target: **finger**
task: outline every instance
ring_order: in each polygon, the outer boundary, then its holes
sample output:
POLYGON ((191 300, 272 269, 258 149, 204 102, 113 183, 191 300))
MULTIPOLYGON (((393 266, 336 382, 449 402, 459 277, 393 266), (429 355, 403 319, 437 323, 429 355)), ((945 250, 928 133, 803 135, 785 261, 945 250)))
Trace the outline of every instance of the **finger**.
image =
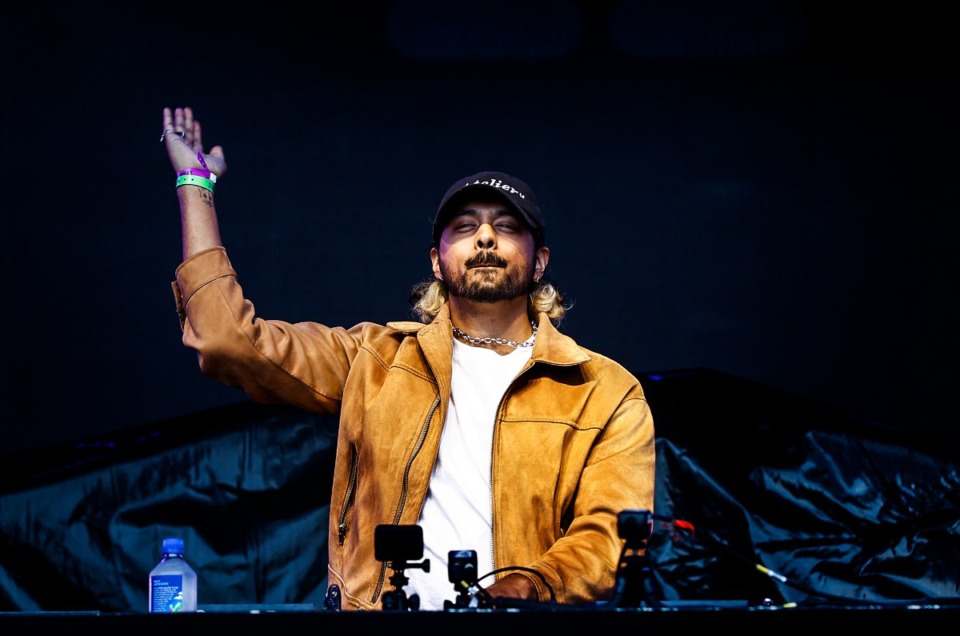
POLYGON ((202 152, 203 148, 202 137, 202 129, 199 121, 193 121, 193 127, 192 136, 193 142, 192 147, 199 152, 202 152))
POLYGON ((165 107, 163 110, 162 125, 162 131, 160 141, 164 142, 168 136, 176 135, 173 129, 173 116, 170 108, 165 107))
POLYGON ((186 140, 192 147, 193 139, 194 127, 193 112, 191 108, 185 106, 184 111, 184 131, 187 135, 186 140))
POLYGON ((180 133, 184 131, 184 114, 183 109, 178 107, 174 112, 174 128, 175 132, 180 133))

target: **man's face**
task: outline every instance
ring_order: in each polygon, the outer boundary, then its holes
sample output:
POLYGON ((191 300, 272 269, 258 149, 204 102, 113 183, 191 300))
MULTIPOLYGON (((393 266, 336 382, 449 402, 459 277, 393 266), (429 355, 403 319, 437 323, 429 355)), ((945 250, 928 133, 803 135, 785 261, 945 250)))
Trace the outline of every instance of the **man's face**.
POLYGON ((438 247, 431 250, 434 274, 446 284, 449 295, 467 300, 490 303, 509 300, 526 295, 534 278, 539 278, 546 264, 547 248, 536 249, 533 235, 522 219, 505 203, 495 197, 469 199, 452 213, 441 234, 438 247))

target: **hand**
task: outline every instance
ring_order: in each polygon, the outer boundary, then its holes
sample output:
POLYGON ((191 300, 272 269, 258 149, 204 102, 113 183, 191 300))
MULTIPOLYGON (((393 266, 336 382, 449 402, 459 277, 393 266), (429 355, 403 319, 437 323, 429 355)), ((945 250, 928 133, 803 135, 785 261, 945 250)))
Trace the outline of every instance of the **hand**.
POLYGON ((539 600, 536 588, 533 582, 527 577, 521 574, 514 573, 506 576, 492 584, 485 589, 486 594, 491 598, 495 608, 497 605, 497 598, 516 599, 535 602, 539 600))
POLYGON ((193 110, 189 107, 172 109, 163 108, 163 129, 162 140, 165 144, 170 161, 176 172, 189 168, 203 168, 205 162, 207 169, 220 177, 226 172, 226 164, 223 149, 219 145, 211 148, 209 154, 203 154, 202 132, 200 122, 193 118, 193 110))

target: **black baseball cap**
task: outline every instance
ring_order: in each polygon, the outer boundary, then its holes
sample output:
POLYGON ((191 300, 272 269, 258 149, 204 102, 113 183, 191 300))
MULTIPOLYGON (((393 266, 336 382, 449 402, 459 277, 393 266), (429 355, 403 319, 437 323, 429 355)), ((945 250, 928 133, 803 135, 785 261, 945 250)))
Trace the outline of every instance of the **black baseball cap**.
POLYGON ((505 173, 493 171, 485 171, 457 180, 447 191, 440 203, 433 225, 433 242, 437 242, 455 204, 462 202, 469 193, 478 191, 493 192, 501 196, 520 216, 530 228, 538 245, 543 245, 545 238, 545 222, 532 189, 523 181, 505 173))

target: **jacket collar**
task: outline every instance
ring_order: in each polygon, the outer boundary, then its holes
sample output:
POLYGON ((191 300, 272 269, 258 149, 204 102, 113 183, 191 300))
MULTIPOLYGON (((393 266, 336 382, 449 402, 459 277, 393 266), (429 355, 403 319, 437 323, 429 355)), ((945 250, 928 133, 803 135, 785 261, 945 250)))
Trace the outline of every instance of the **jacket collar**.
MULTIPOLYGON (((540 313, 538 317, 538 332, 531 355, 531 361, 561 366, 568 366, 582 364, 590 360, 590 356, 570 337, 560 332, 552 323, 546 314, 540 313)), ((412 321, 395 321, 387 323, 388 327, 417 337, 425 351, 434 351, 452 356, 452 324, 450 318, 449 304, 444 304, 437 316, 428 324, 412 321)))

